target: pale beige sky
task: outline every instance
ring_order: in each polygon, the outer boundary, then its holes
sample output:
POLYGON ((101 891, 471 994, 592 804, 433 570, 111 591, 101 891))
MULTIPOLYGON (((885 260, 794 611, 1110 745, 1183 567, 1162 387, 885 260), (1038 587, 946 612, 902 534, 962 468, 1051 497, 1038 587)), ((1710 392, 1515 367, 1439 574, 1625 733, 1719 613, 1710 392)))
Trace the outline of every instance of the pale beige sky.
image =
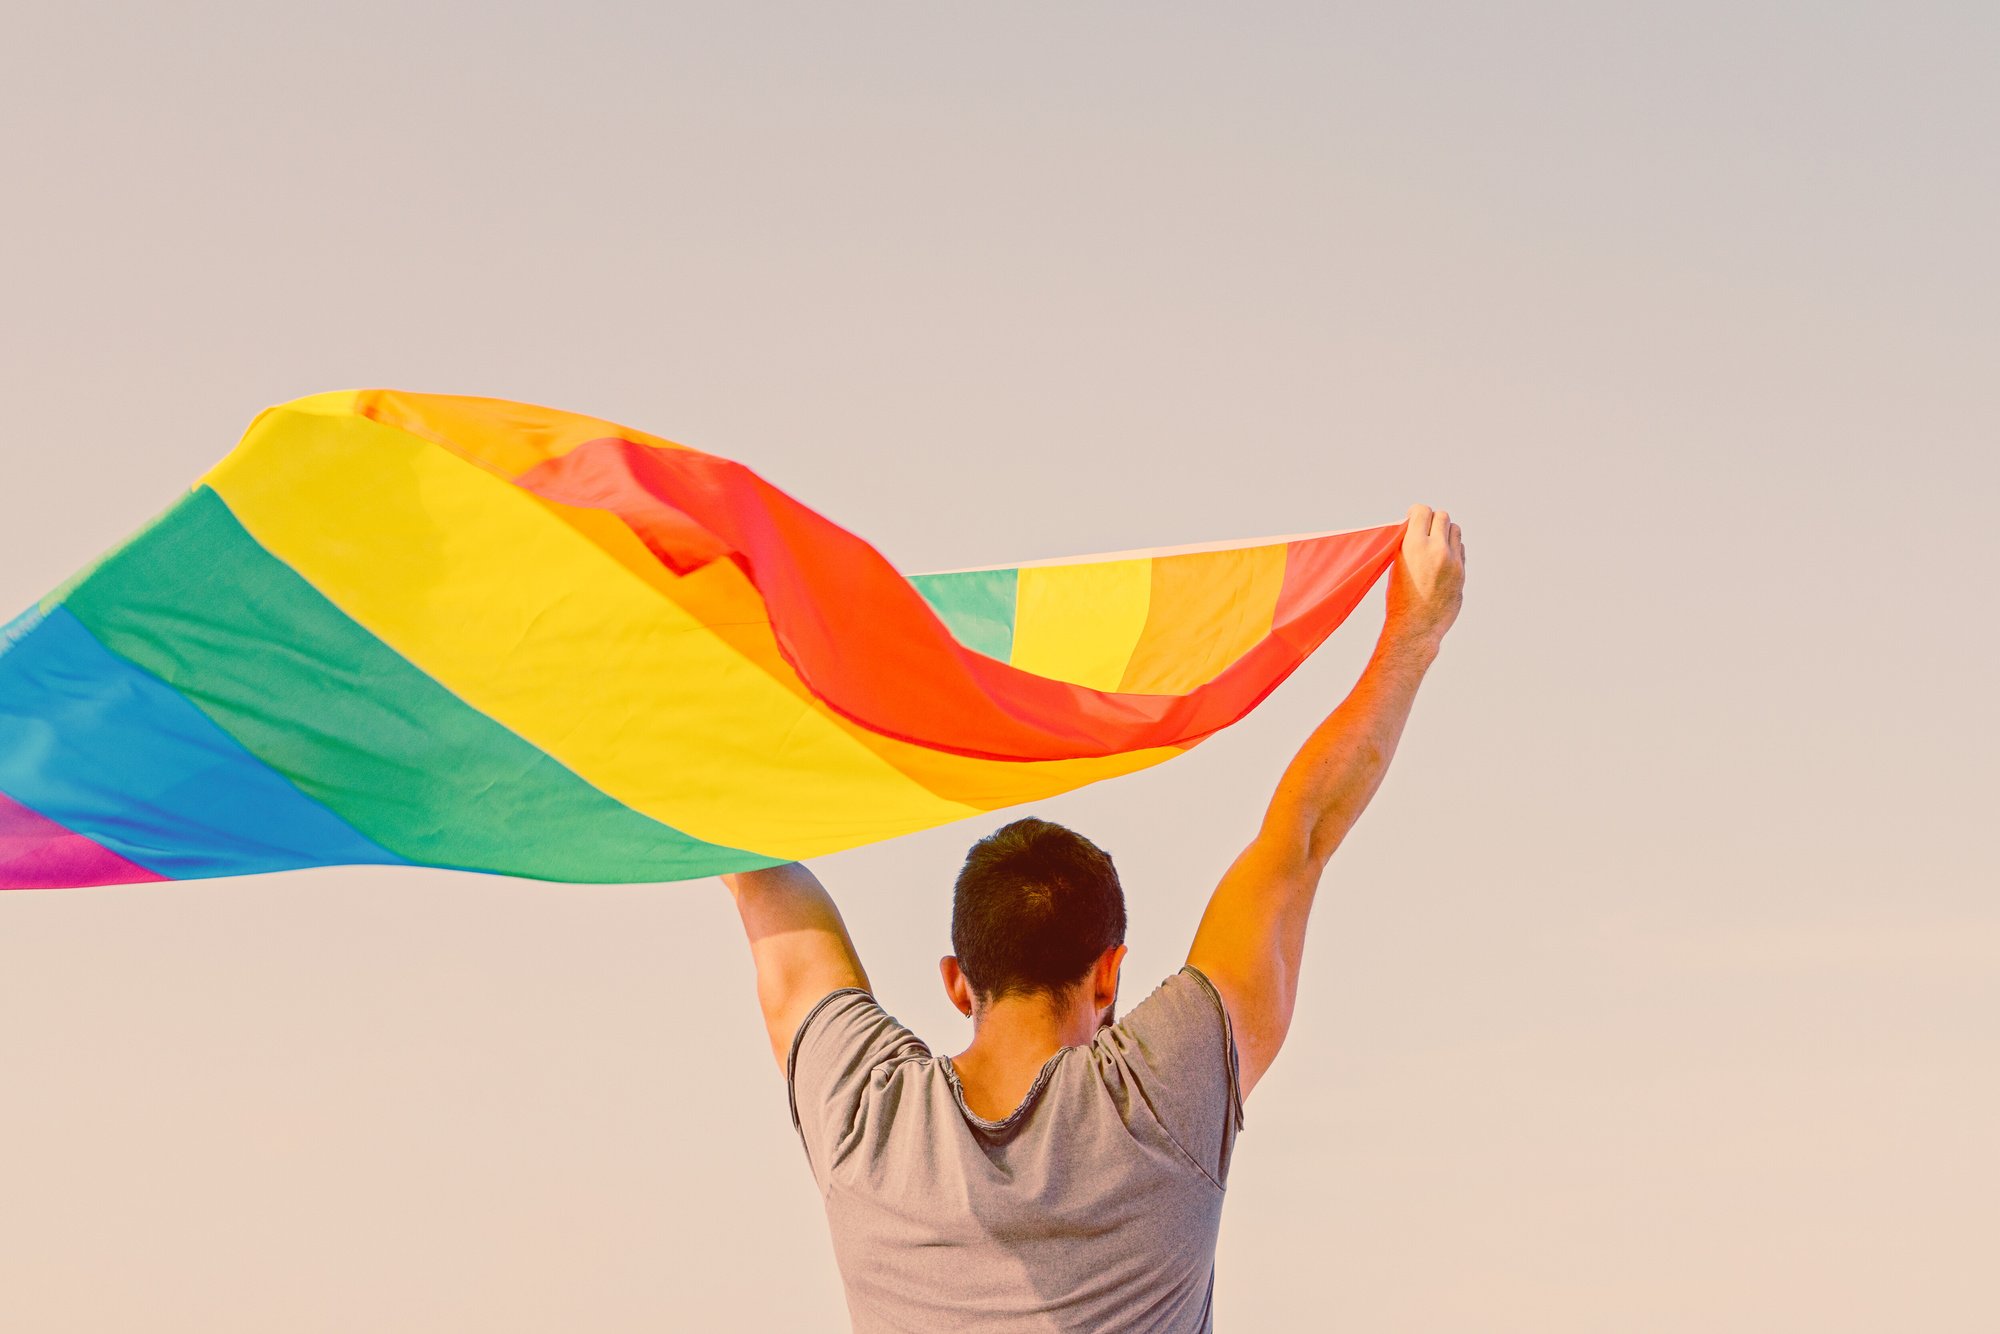
MULTIPOLYGON (((1413 498, 1451 507, 1474 553, 1469 601, 1387 786, 1328 878, 1293 1043, 1249 1106, 1218 1263, 1221 1322, 1230 1330, 1982 1333, 2000 1327, 2000 910, 1993 828, 1996 646, 1989 556, 2000 355, 1999 11, 1985 4, 787 6, 249 5, 42 6, 8 15, 0 225, 0 610, 18 610, 170 500, 270 401, 358 384, 518 397, 615 418, 745 460, 915 570, 1392 521, 1413 498)), ((720 886, 558 887, 416 871, 362 870, 0 898, 0 1327, 95 1334, 845 1328, 823 1224, 754 1015, 746 957, 720 886)), ((1375 604, 1242 727, 1170 766, 1034 808, 1093 835, 1118 858, 1134 908, 1130 988, 1168 972, 1290 750, 1354 677, 1378 616, 1375 604)), ((946 830, 823 861, 886 1003, 942 1046, 961 1038, 935 977, 958 855, 984 825, 946 830)))

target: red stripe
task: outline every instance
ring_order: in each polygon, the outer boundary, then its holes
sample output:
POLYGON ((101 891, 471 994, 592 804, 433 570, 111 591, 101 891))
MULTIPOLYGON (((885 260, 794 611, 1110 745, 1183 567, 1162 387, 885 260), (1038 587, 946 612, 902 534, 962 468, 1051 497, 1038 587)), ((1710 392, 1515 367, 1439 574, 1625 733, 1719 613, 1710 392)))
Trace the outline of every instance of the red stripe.
POLYGON ((1286 677, 1344 619, 1393 558, 1402 525, 1294 543, 1273 631, 1215 679, 1180 697, 1103 692, 1036 676, 962 648, 907 581, 867 543, 799 503, 737 463, 689 449, 659 449, 616 438, 592 440, 519 476, 516 484, 554 502, 605 510, 622 518, 660 560, 680 573, 723 557, 736 560, 764 599, 781 652, 815 694, 834 710, 877 732, 941 750, 1004 761, 1102 756, 1153 746, 1189 746, 1239 719, 1286 677))
POLYGON ((160 882, 167 878, 125 859, 83 835, 72 832, 0 793, 0 890, 84 887, 97 885, 160 882))
POLYGON ((1350 614, 1372 585, 1393 562, 1407 525, 1398 524, 1362 532, 1307 539, 1289 543, 1283 581, 1274 613, 1273 633, 1311 652, 1350 614))

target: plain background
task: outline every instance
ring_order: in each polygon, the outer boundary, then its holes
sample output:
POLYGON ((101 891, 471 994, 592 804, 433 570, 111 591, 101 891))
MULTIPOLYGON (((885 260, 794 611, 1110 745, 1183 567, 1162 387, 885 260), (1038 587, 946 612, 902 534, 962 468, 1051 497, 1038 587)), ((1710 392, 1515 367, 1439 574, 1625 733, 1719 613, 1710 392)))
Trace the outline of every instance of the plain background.
MULTIPOLYGON (((2000 10, 1989 4, 1703 3, 1664 5, 344 5, 15 6, 8 12, 0 93, 0 608, 19 610, 169 502, 271 401, 364 384, 515 397, 606 416, 744 460, 914 570, 1395 521, 1413 499, 1449 507, 1468 532, 1470 595, 1385 789, 1327 877, 1292 1046, 1250 1103, 1218 1262, 1220 1323, 1229 1330, 1986 1332, 2000 1327, 2000 911, 1994 850, 1996 375, 2000 359, 2000 10)), ((846 1321, 822 1220, 758 1026, 744 947, 719 884, 566 888, 442 873, 338 870, 266 879, 9 895, 0 901, 0 1324, 25 1332, 838 1330, 846 1321)), ((1206 891, 1249 834, 1282 762, 1358 671, 1380 613, 1376 601, 1241 727, 1167 767, 1033 808, 1090 833, 1117 857, 1134 911, 1127 1004, 1179 963, 1206 891)), ((822 861, 888 1006, 951 1051, 964 1035, 936 980, 956 862, 980 824, 822 861)))

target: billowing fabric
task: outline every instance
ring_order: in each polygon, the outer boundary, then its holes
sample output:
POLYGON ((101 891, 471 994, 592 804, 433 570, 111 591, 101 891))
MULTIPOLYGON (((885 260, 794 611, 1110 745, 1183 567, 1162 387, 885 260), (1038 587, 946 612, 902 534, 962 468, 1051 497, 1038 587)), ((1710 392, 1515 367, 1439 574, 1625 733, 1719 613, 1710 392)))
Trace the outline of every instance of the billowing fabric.
POLYGON ((830 994, 802 1024, 787 1062, 793 1114, 825 1208, 856 1334, 1098 1334, 1206 1334, 1212 1327, 1214 1257, 1235 1136, 1243 1121, 1236 1052, 1223 1002, 1206 977, 1190 967, 1171 977, 1120 1021, 1051 1056, 1016 1109, 994 1121, 969 1110, 950 1057, 937 1056, 862 990, 830 994))
POLYGON ((819 855, 1063 792, 1172 758, 1245 715, 1339 625, 1392 560, 1402 527, 906 577, 867 544, 733 462, 592 418, 502 401, 364 390, 314 396, 265 411, 230 455, 149 527, 0 631, 0 889, 147 882, 346 864, 418 864, 584 883, 695 878, 819 855))

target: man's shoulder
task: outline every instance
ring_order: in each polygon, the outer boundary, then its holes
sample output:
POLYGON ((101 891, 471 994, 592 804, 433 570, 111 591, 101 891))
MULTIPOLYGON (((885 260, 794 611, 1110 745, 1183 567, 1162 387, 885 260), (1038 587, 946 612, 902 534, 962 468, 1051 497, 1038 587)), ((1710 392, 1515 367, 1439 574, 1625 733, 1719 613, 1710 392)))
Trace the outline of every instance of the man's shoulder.
POLYGON ((1192 965, 1186 965, 1164 979, 1127 1016, 1099 1032, 1097 1040, 1116 1039, 1158 1040, 1170 1036, 1206 1037, 1218 1044, 1234 1049, 1228 1013, 1220 994, 1208 977, 1192 965))
POLYGON ((1139 1096, 1130 1100, 1130 1114, 1153 1118, 1209 1180, 1219 1188, 1226 1178, 1235 1133, 1244 1125, 1237 1056, 1226 1007, 1208 977, 1189 965, 1166 979, 1121 1021, 1099 1032, 1093 1044, 1102 1077, 1130 1084, 1139 1096))
POLYGON ((869 991, 859 988, 841 988, 828 993, 810 1009, 794 1035, 787 1061, 787 1081, 794 1124, 800 1124, 802 1102, 850 1101, 859 1097, 874 1071, 889 1063, 931 1059, 930 1049, 910 1030, 888 1013, 869 991))

